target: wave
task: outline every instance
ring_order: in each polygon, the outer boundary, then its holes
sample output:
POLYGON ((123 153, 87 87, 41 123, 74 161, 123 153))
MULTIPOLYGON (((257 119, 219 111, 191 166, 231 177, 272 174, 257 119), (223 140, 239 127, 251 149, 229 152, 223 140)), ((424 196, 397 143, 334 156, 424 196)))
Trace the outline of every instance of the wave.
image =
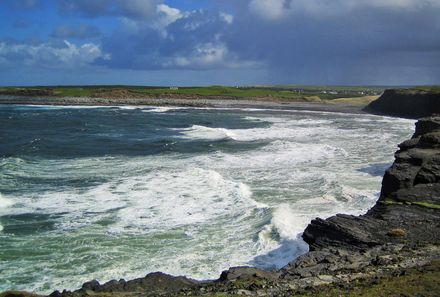
POLYGON ((142 233, 160 230, 169 230, 177 227, 198 224, 207 224, 220 218, 241 217, 246 216, 255 209, 265 208, 268 206, 252 199, 252 192, 249 186, 242 182, 229 179, 214 170, 199 168, 172 168, 156 170, 141 175, 115 179, 109 182, 84 190, 78 189, 66 190, 62 192, 47 192, 39 194, 34 194, 26 199, 25 205, 14 210, 14 214, 27 213, 63 214, 63 219, 56 225, 61 230, 72 230, 97 224, 102 221, 109 221, 108 232, 115 233, 142 233))
POLYGON ((189 128, 177 129, 173 129, 178 131, 182 134, 181 138, 194 140, 196 139, 215 140, 219 140, 228 138, 235 139, 235 132, 229 129, 223 128, 214 128, 198 125, 194 125, 189 128))
POLYGON ((148 110, 147 108, 143 108, 142 112, 151 113, 149 112, 158 113, 164 113, 170 111, 177 110, 188 109, 184 107, 148 107, 148 110))
POLYGON ((258 234, 257 249, 260 255, 254 258, 250 263, 260 267, 270 269, 276 268, 278 269, 286 265, 294 258, 308 251, 308 245, 302 240, 301 235, 303 231, 310 221, 309 217, 306 215, 300 215, 287 204, 281 204, 272 211, 272 217, 271 222, 262 229, 258 234))
MULTIPOLYGON (((15 204, 14 203, 12 200, 4 198, 0 192, 0 214, 1 216, 2 212, 1 210, 9 207, 15 204)), ((4 229, 3 225, 0 222, 0 231, 1 233, 4 229)))
POLYGON ((1 195, 1 192, 0 195, 0 208, 6 208, 11 206, 15 203, 12 200, 5 198, 1 195))
POLYGON ((305 122, 299 123, 303 125, 299 125, 296 123, 287 121, 280 121, 281 125, 275 125, 265 128, 235 129, 219 128, 215 128, 199 125, 194 125, 188 128, 178 128, 173 130, 178 131, 182 134, 182 138, 189 139, 199 139, 218 140, 228 138, 242 142, 251 141, 284 139, 299 139, 299 140, 316 135, 323 135, 330 130, 326 127, 305 125, 305 122))

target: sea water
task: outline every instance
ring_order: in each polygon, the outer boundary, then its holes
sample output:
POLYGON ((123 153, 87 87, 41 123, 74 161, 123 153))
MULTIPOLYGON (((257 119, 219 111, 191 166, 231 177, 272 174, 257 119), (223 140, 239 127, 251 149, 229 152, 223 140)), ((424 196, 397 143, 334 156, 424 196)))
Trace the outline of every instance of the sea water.
POLYGON ((280 268, 309 249, 301 238, 301 233, 313 217, 328 217, 337 213, 361 214, 374 204, 378 196, 383 173, 393 160, 396 145, 412 134, 414 121, 361 114, 350 114, 271 109, 122 107, 80 107, 0 106, 0 290, 21 289, 47 293, 57 289, 77 289, 87 280, 133 279, 157 271, 199 279, 217 278, 221 272, 231 266, 250 265, 266 269, 280 268))

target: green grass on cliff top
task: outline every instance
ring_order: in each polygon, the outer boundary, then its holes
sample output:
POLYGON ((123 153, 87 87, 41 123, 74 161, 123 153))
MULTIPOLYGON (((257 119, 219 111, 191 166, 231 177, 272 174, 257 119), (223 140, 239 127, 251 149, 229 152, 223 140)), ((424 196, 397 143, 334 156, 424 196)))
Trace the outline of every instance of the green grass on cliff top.
POLYGON ((177 88, 148 86, 123 86, 115 85, 113 86, 46 86, 24 87, 1 87, 0 91, 4 90, 13 91, 19 89, 45 89, 52 90, 56 96, 65 97, 89 97, 98 92, 104 92, 121 89, 140 94, 150 95, 169 94, 177 94, 207 96, 218 96, 236 98, 255 97, 284 99, 288 100, 307 99, 306 97, 316 96, 320 99, 325 100, 329 100, 339 98, 353 98, 382 93, 385 88, 381 87, 343 86, 304 86, 300 85, 268 86, 218 86, 196 87, 181 87, 177 88))

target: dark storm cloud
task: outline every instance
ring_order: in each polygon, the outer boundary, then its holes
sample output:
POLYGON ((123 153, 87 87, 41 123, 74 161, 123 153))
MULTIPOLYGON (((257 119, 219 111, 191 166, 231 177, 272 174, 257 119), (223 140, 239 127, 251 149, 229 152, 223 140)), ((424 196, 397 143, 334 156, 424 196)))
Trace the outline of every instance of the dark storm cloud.
POLYGON ((205 69, 237 67, 261 67, 272 73, 274 80, 283 82, 356 83, 378 83, 384 80, 394 83, 409 81, 415 73, 424 73, 432 79, 440 76, 440 71, 437 66, 440 56, 440 6, 429 0, 420 6, 416 0, 353 1, 293 0, 250 0, 227 3, 235 8, 234 17, 228 15, 228 22, 220 11, 204 11, 182 12, 180 17, 159 29, 149 23, 134 21, 124 29, 119 30, 103 40, 103 50, 111 54, 111 59, 98 63, 111 68, 144 69, 205 69))
POLYGON ((341 7, 341 12, 317 8, 313 11, 305 11, 294 6, 295 1, 291 1, 289 8, 284 5, 274 12, 259 11, 260 15, 251 9, 242 11, 242 15, 236 17, 234 27, 225 38, 230 50, 239 54, 240 57, 266 61, 269 69, 279 80, 300 82, 319 81, 323 83, 344 83, 371 82, 408 80, 413 75, 412 71, 423 69, 440 77, 439 70, 435 68, 440 58, 440 31, 439 20, 440 10, 438 6, 414 9, 395 9, 391 7, 372 6, 367 9, 363 6, 355 7, 346 10, 341 7), (394 78, 389 76, 394 71, 394 78))
POLYGON ((94 38, 99 37, 101 33, 97 27, 89 25, 86 25, 82 24, 84 25, 72 26, 61 26, 55 29, 53 33, 52 32, 51 37, 62 39, 67 39, 71 38, 82 39, 94 38))

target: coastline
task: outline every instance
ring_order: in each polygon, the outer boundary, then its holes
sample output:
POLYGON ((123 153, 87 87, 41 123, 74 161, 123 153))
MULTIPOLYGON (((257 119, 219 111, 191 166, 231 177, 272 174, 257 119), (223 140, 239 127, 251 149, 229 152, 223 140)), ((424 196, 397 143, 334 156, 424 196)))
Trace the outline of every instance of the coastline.
MULTIPOLYGON (((434 296, 440 287, 438 280, 440 273, 440 234, 438 230, 440 221, 440 116, 418 120, 413 138, 400 143, 394 164, 386 171, 383 179, 381 193, 378 201, 366 214, 358 216, 339 214, 324 220, 319 218, 312 221, 305 230, 302 237, 310 245, 310 251, 294 260, 280 270, 274 271, 265 271, 251 267, 233 267, 223 272, 217 280, 196 281, 182 276, 176 277, 157 272, 148 274, 145 278, 130 280, 114 280, 101 284, 95 280, 85 283, 79 290, 73 291, 53 292, 50 297, 121 296, 309 296, 340 296, 342 290, 347 295, 358 290, 368 290, 384 281, 388 282, 397 281, 397 287, 385 288, 393 293, 399 290, 403 294, 427 296, 434 296), (414 288, 404 280, 406 275, 413 276, 418 285, 414 288), (422 282, 421 278, 425 277, 431 273, 432 277, 422 282)), ((390 296, 384 291, 384 286, 378 286, 375 296, 390 296)))
MULTIPOLYGON (((348 292, 357 288, 378 284, 383 278, 393 280, 396 276, 411 275, 415 273, 415 279, 433 271, 435 277, 439 276, 440 265, 435 264, 440 258, 440 235, 438 231, 440 212, 438 203, 440 186, 440 173, 435 162, 440 162, 440 117, 419 120, 414 137, 399 145, 400 149, 396 154, 396 161, 384 176, 381 197, 374 207, 362 216, 337 215, 325 220, 319 219, 313 220, 304 232, 303 237, 310 246, 311 251, 293 261, 281 270, 269 272, 250 267, 235 267, 223 272, 219 279, 212 281, 197 281, 183 277, 176 277, 160 273, 152 273, 143 278, 128 281, 124 280, 116 280, 103 284, 93 281, 87 282, 77 291, 53 292, 50 296, 107 296, 235 296, 239 295, 254 296, 293 296, 298 293, 307 296, 319 296, 320 290, 343 290, 348 292)), ((207 99, 205 103, 198 99, 185 101, 183 105, 175 105, 183 101, 175 99, 164 102, 163 99, 156 99, 159 104, 151 104, 150 98, 147 104, 123 104, 138 106, 167 106, 235 108, 261 108, 303 110, 323 112, 334 112, 363 113, 361 106, 297 102, 287 104, 261 101, 207 99), (210 104, 194 106, 188 104, 196 102, 210 104)), ((74 104, 63 101, 49 102, 42 97, 38 105, 86 105, 119 106, 113 101, 109 102, 99 98, 93 104, 74 104)), ((20 292, 4 292, 0 297, 21 296, 38 296, 20 292)), ((15 102, 6 104, 33 104, 15 102)))
POLYGON ((237 99, 229 98, 157 98, 106 98, 84 97, 34 97, 12 96, 0 95, 0 105, 36 105, 59 106, 140 106, 145 107, 149 106, 160 107, 192 107, 201 108, 205 107, 220 108, 248 108, 296 110, 301 111, 334 112, 359 114, 360 113, 364 114, 368 113, 363 110, 367 104, 364 102, 355 103, 324 101, 313 102, 301 101, 287 101, 275 100, 272 98, 241 98, 237 99))

